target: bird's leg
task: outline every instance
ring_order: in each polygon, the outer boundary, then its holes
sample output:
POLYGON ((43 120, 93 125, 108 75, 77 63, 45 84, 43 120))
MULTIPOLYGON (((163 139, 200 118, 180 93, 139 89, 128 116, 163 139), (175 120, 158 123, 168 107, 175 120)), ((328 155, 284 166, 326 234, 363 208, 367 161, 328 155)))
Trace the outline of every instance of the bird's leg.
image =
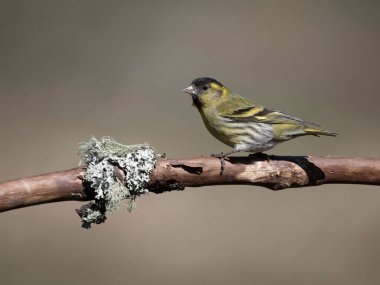
POLYGON ((249 156, 250 158, 265 160, 268 162, 270 161, 270 155, 267 154, 262 152, 256 152, 258 153, 253 153, 249 154, 249 156))
POLYGON ((224 171, 225 165, 225 158, 229 155, 235 152, 236 151, 232 151, 230 152, 226 154, 225 155, 222 151, 220 154, 211 154, 212 157, 219 158, 221 163, 221 168, 220 175, 222 175, 224 171))

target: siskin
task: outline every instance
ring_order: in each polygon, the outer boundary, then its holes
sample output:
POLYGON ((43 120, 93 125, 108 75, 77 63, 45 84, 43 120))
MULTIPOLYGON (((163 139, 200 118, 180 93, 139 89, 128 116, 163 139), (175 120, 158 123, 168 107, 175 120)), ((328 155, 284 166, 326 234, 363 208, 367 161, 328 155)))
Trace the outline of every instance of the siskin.
MULTIPOLYGON (((218 157, 222 158, 233 153, 242 151, 246 152, 259 153, 271 149, 277 144, 300 136, 311 135, 317 136, 321 135, 334 136, 338 135, 324 129, 319 125, 290 116, 282 112, 266 108, 251 101, 232 92, 222 84, 214 79, 205 77, 193 80, 190 86, 182 90, 192 96, 193 104, 199 111, 206 127, 213 136, 227 145, 233 147, 232 151, 226 154, 222 154, 218 157)), ((223 170, 223 160, 222 162, 222 172, 223 170)))

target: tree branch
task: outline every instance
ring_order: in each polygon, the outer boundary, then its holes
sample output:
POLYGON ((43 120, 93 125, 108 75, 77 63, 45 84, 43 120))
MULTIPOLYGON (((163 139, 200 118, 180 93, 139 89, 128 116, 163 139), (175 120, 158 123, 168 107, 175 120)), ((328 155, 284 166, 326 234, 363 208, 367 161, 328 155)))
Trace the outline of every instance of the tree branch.
MULTIPOLYGON (((207 157, 176 159, 159 159, 150 177, 150 182, 146 186, 150 192, 159 193, 175 190, 182 190, 186 187, 197 187, 213 185, 235 185, 239 184, 263 186, 273 190, 295 187, 301 187, 335 183, 352 184, 380 185, 380 159, 353 157, 317 157, 295 156, 270 156, 268 160, 255 157, 229 157, 226 161, 224 173, 220 176, 220 159, 207 157)), ((0 212, 45 203, 61 201, 86 201, 94 199, 94 193, 82 180, 82 176, 85 169, 82 166, 74 169, 8 181, 0 183, 0 212)), ((122 179, 124 173, 117 168, 115 175, 122 179)))

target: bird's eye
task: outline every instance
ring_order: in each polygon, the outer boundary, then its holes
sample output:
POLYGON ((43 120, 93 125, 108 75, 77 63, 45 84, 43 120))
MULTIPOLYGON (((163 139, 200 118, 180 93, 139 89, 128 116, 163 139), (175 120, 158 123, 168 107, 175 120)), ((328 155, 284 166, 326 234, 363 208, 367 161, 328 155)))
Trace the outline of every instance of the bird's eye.
POLYGON ((206 85, 205 85, 201 88, 204 90, 208 90, 209 87, 206 85))

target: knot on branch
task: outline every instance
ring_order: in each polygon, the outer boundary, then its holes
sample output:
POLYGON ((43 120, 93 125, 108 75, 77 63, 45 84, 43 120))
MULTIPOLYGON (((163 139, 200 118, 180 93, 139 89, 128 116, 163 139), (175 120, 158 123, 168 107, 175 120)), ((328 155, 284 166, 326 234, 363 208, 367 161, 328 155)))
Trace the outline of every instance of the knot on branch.
POLYGON ((79 155, 86 165, 86 170, 83 176, 84 184, 89 186, 95 193, 95 202, 83 206, 77 212, 82 220, 82 226, 85 228, 90 228, 92 223, 100 224, 106 220, 106 213, 112 211, 117 210, 126 198, 128 201, 128 210, 131 211, 137 206, 135 202, 137 197, 148 192, 145 186, 148 181, 156 161, 156 156, 152 147, 146 144, 126 145, 121 144, 109 137, 104 137, 101 139, 91 138, 88 143, 83 143, 79 149, 79 155))

